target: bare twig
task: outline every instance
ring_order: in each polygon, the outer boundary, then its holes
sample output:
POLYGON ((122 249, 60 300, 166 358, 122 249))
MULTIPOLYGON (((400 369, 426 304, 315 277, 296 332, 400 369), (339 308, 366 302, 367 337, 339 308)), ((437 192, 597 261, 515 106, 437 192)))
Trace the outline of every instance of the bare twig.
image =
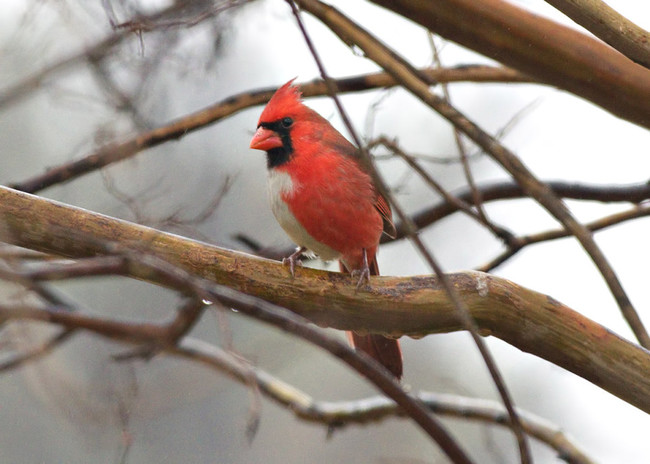
MULTIPOLYGON (((496 236, 502 240, 508 245, 513 241, 514 237, 512 233, 500 226, 498 226, 488 220, 485 214, 481 214, 482 209, 477 207, 477 211, 473 210, 471 205, 466 201, 455 196, 442 187, 439 183, 422 168, 413 157, 400 148, 397 143, 382 136, 371 143, 370 146, 382 145, 404 160, 409 166, 423 178, 428 185, 442 196, 446 203, 461 211, 491 231, 496 236)), ((480 199, 480 191, 471 181, 469 189, 472 199, 476 201, 478 193, 480 199)), ((464 153, 462 157, 466 160, 464 153)), ((483 202, 481 198, 479 205, 483 202)))
MULTIPOLYGON (((15 257, 5 258, 6 267, 0 267, 0 279, 12 282, 19 285, 32 292, 47 304, 59 307, 67 311, 75 311, 75 306, 69 299, 59 292, 43 283, 20 274, 24 268, 21 261, 15 257)), ((67 341, 74 335, 76 329, 64 329, 48 340, 12 356, 7 359, 3 359, 0 363, 0 372, 11 370, 33 361, 40 359, 47 355, 67 341)), ((46 255, 40 254, 41 257, 46 255)))
POLYGON ((181 217, 182 210, 177 211, 157 223, 157 227, 164 228, 171 227, 186 231, 191 231, 193 236, 198 236, 203 240, 208 241, 206 237, 198 233, 194 226, 202 224, 213 216, 216 212, 232 186, 234 177, 226 176, 221 185, 214 193, 210 201, 191 217, 181 217))
MULTIPOLYGON (((641 183, 622 185, 597 185, 560 181, 543 181, 555 194, 563 198, 569 199, 608 202, 622 202, 639 203, 650 198, 650 183, 641 183)), ((518 183, 505 181, 478 185, 484 202, 524 198, 529 198, 524 190, 518 183)), ((426 227, 458 211, 457 206, 448 202, 444 202, 416 213, 412 218, 419 230, 426 227)), ((466 202, 471 200, 471 191, 466 188, 457 192, 451 192, 454 197, 466 202)), ((396 228, 398 239, 405 236, 405 231, 399 223, 396 228)))
MULTIPOLYGON (((186 235, 209 242, 208 237, 199 232, 196 226, 202 224, 213 216, 216 212, 232 186, 234 177, 227 175, 212 196, 209 202, 191 216, 187 217, 187 208, 180 208, 162 218, 149 217, 144 213, 148 199, 142 193, 132 194, 121 190, 115 183, 108 170, 102 170, 101 174, 104 185, 108 192, 127 207, 138 223, 166 230, 172 229, 181 231, 186 235)), ((153 191, 146 190, 151 195, 153 191)))
MULTIPOLYGON (((111 34, 94 45, 90 46, 46 67, 27 78, 0 91, 0 108, 16 103, 38 89, 49 79, 67 70, 84 63, 88 60, 92 62, 99 62, 107 57, 115 47, 124 41, 132 37, 141 37, 142 32, 153 30, 159 27, 168 27, 188 26, 188 22, 178 21, 173 24, 167 21, 168 18, 173 18, 188 6, 186 1, 176 1, 169 6, 149 15, 137 17, 125 22, 111 34)), ((218 6, 194 18, 201 21, 209 18, 229 7, 238 5, 245 2, 231 1, 222 3, 223 9, 218 6)))
POLYGON ((132 96, 126 94, 113 80, 109 72, 104 65, 103 57, 89 59, 90 68, 99 85, 117 112, 126 112, 136 127, 140 130, 150 129, 151 125, 141 113, 136 104, 132 96))
MULTIPOLYGON (((266 397, 291 411, 298 419, 326 425, 330 429, 336 429, 353 424, 363 424, 380 421, 392 417, 402 417, 403 413, 393 402, 383 397, 379 396, 350 401, 325 402, 316 400, 306 393, 259 368, 251 365, 212 345, 200 340, 186 337, 179 346, 167 349, 166 353, 198 362, 217 370, 244 384, 249 384, 252 378, 259 389, 266 397)), ((419 392, 414 395, 434 413, 439 415, 473 420, 495 425, 505 425, 508 420, 507 411, 497 402, 445 394, 419 392)), ((526 433, 556 450, 560 459, 572 464, 590 464, 594 462, 583 452, 555 425, 526 411, 518 410, 526 433)))
MULTIPOLYGON (((507 243, 513 236, 509 233, 502 229, 497 227, 488 219, 483 207, 482 199, 479 191, 476 186, 469 162, 469 158, 462 134, 457 127, 453 128, 454 139, 459 153, 464 174, 469 188, 472 193, 473 204, 476 210, 479 220, 491 231, 507 243)), ((442 64, 439 52, 432 33, 428 34, 430 40, 434 62, 437 68, 441 68, 442 64)), ((446 83, 441 83, 440 85, 445 99, 451 104, 450 92, 446 83)))
MULTIPOLYGON (((512 243, 507 250, 487 263, 476 269, 482 272, 488 272, 502 264, 513 256, 527 246, 534 244, 553 240, 570 236, 565 229, 557 229, 514 238, 512 243)), ((650 216, 650 205, 639 205, 630 209, 600 218, 584 225, 591 231, 594 232, 634 219, 650 216)))
POLYGON ((227 0, 219 2, 208 1, 200 2, 182 0, 174 3, 177 11, 168 12, 151 17, 145 16, 119 23, 113 23, 112 25, 115 30, 125 29, 139 34, 156 30, 172 28, 189 28, 197 25, 208 19, 213 17, 226 10, 246 4, 252 0, 227 0))
POLYGON ((0 373, 2 373, 15 369, 24 365, 42 358, 49 354, 69 339, 76 331, 76 329, 67 328, 62 330, 56 335, 35 347, 30 348, 29 350, 18 353, 8 359, 3 359, 0 363, 0 373))

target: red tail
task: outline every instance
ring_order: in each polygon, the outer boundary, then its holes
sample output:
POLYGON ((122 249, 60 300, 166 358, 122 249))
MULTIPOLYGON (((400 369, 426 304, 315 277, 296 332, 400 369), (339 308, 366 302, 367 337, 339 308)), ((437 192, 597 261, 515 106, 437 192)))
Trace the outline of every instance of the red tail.
POLYGON ((402 356, 399 341, 376 334, 362 336, 352 332, 348 332, 349 339, 354 348, 364 352, 376 360, 389 370, 398 380, 401 379, 403 369, 402 364, 402 356))
MULTIPOLYGON (((400 345, 398 340, 375 334, 369 335, 359 335, 353 332, 347 332, 349 341, 354 348, 367 354, 385 367, 399 380, 402 376, 403 370, 402 355, 400 345)), ((373 256, 369 263, 370 275, 379 275, 379 271, 377 263, 376 256, 373 256)), ((349 272, 343 263, 339 262, 340 266, 341 272, 349 272)))

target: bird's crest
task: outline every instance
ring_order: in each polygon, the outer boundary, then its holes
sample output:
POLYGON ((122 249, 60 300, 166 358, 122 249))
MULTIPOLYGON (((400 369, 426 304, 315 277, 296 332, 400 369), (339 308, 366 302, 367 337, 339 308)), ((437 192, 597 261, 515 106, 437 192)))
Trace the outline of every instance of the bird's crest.
POLYGON ((259 122, 271 122, 300 112, 304 107, 302 100, 302 94, 298 86, 292 85, 295 78, 289 81, 277 90, 270 100, 260 116, 259 122))

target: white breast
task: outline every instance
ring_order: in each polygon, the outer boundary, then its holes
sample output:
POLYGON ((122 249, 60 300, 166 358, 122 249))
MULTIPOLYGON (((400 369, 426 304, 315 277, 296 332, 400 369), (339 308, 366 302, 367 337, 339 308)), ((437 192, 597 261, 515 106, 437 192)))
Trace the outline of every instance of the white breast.
POLYGON ((295 217, 290 210, 287 204, 283 199, 283 195, 298 194, 299 196, 300 186, 295 184, 288 173, 271 169, 268 173, 268 192, 271 208, 278 222, 292 240, 298 245, 306 248, 314 253, 324 260, 331 260, 340 258, 340 253, 314 239, 304 228, 295 217))

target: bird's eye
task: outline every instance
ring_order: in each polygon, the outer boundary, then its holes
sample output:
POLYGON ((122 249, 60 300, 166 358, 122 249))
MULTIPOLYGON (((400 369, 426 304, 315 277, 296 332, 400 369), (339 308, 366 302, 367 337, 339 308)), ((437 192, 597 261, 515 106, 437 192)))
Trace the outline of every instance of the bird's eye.
POLYGON ((286 117, 281 120, 281 125, 285 128, 289 128, 293 123, 293 119, 289 117, 286 117))

